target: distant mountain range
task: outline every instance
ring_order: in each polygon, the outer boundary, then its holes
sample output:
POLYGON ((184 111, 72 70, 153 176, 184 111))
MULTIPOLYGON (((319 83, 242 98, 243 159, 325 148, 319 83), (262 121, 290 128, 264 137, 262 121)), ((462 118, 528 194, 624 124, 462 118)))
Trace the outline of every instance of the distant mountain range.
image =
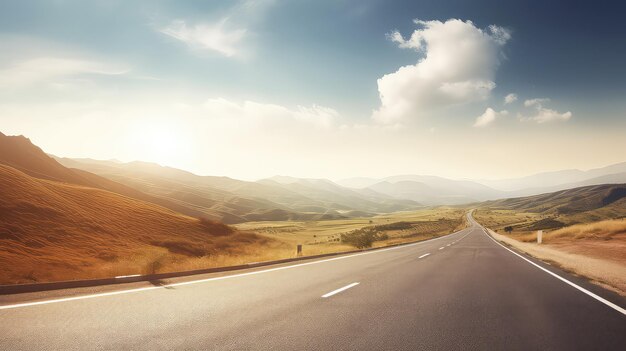
POLYGON ((450 205, 459 204, 498 198, 505 196, 505 192, 497 190, 476 182, 464 180, 453 180, 441 177, 417 175, 400 175, 380 179, 368 178, 351 178, 338 181, 337 183, 346 187, 367 189, 398 198, 404 198, 418 201, 427 205, 450 205))
POLYGON ((525 177, 501 180, 453 180, 435 176, 407 175, 393 176, 379 179, 362 177, 339 180, 337 184, 350 188, 359 189, 367 189, 398 198, 410 199, 428 205, 457 204, 496 199, 527 196, 592 185, 626 183, 626 162, 586 171, 576 170, 568 170, 542 173, 525 177))
POLYGON ((414 201, 396 198, 370 190, 364 191, 348 189, 340 186, 328 180, 318 179, 301 179, 285 177, 275 177, 254 182, 242 181, 226 177, 200 176, 181 170, 151 163, 139 162, 122 163, 114 161, 100 161, 88 159, 78 159, 56 158, 57 161, 67 167, 92 173, 140 191, 159 200, 163 206, 170 207, 174 205, 179 212, 195 216, 202 216, 228 223, 236 223, 249 221, 296 220, 317 220, 369 216, 379 213, 416 209, 423 205, 414 201))
POLYGON ((296 220, 315 220, 370 216, 381 213, 416 209, 425 206, 454 205, 499 199, 533 195, 590 185, 626 183, 626 162, 587 171, 569 170, 542 173, 526 177, 501 180, 454 180, 436 176, 416 175, 401 175, 382 178, 350 178, 335 182, 325 179, 311 179, 277 176, 256 181, 243 181, 227 177, 201 176, 182 170, 139 161, 126 163, 115 160, 107 161, 50 157, 24 137, 7 137, 3 135, 0 144, 3 163, 36 177, 73 183, 106 190, 159 205, 189 216, 203 217, 228 223, 251 221, 296 220))
POLYGON ((584 171, 576 169, 565 170, 541 173, 524 177, 499 180, 480 180, 479 182, 486 185, 500 190, 520 193, 527 192, 539 192, 554 191, 558 188, 564 189, 579 186, 601 184, 608 182, 623 182, 626 178, 626 162, 622 162, 604 167, 584 171))

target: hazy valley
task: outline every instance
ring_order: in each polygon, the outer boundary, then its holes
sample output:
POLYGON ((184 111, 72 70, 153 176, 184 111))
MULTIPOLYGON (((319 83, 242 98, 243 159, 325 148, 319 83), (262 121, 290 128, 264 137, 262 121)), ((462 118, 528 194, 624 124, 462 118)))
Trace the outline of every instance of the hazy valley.
MULTIPOLYGON (((1 277, 3 283, 32 282, 149 273, 203 268, 293 257, 295 245, 304 244, 304 255, 313 255, 422 240, 445 234, 464 226, 464 214, 471 208, 477 208, 475 216, 480 223, 501 232, 507 225, 513 228, 514 237, 523 241, 533 240, 535 230, 553 231, 562 241, 570 239, 566 227, 597 222, 593 235, 572 235, 590 241, 601 238, 614 247, 624 239, 623 219, 626 215, 626 186, 622 184, 589 186, 524 197, 506 198, 507 194, 536 192, 538 188, 513 189, 510 184, 529 185, 539 182, 558 188, 593 183, 601 180, 622 181, 622 164, 585 172, 563 171, 574 176, 559 177, 560 173, 550 173, 509 181, 508 191, 498 190, 476 181, 462 181, 430 176, 406 175, 380 179, 356 178, 334 182, 324 179, 306 179, 278 176, 253 182, 213 176, 202 176, 152 163, 107 161, 51 157, 24 137, 0 135, 0 158, 2 178, 0 260, 8 268, 1 277), (610 230, 597 232, 608 220, 622 221, 616 226, 609 222, 610 230)), ((616 257, 622 254, 619 244, 617 250, 608 250, 616 257)), ((548 234, 547 242, 552 245, 553 239, 548 234)))

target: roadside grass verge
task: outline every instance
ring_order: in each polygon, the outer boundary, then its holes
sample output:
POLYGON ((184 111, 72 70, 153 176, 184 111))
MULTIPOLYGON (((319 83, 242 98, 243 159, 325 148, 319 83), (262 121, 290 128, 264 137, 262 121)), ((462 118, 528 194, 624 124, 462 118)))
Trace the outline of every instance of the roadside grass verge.
POLYGON ((607 220, 584 224, 578 224, 570 226, 550 232, 546 236, 547 241, 563 238, 582 239, 589 239, 610 240, 621 234, 626 234, 626 219, 616 219, 614 220, 607 220))

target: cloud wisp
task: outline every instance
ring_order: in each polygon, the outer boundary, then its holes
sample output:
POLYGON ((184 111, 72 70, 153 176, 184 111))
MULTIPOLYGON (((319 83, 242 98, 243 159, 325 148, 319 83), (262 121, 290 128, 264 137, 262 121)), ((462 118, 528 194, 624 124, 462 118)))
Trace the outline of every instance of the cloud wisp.
POLYGON ((215 23, 199 23, 189 26, 185 20, 176 20, 165 27, 158 30, 162 33, 185 43, 191 48, 215 51, 222 55, 229 57, 235 56, 239 51, 239 44, 245 36, 247 32, 246 28, 231 29, 227 28, 228 18, 224 18, 215 23))
POLYGON ((70 57, 42 56, 44 57, 39 57, 24 59, 14 63, 5 68, 0 71, 0 88, 15 88, 28 86, 36 84, 46 83, 75 78, 86 74, 105 75, 120 75, 128 72, 129 68, 98 61, 80 58, 70 57))
POLYGON ((243 126, 243 125, 266 129, 284 129, 287 125, 292 127, 296 124, 308 128, 312 127, 324 129, 335 127, 340 118, 340 114, 335 110, 331 108, 317 105, 313 105, 309 107, 299 106, 293 109, 280 105, 267 103, 262 103, 251 101, 246 101, 242 103, 238 103, 222 98, 213 98, 207 100, 203 105, 202 112, 214 118, 222 118, 234 122, 238 125, 243 126))
POLYGON ((400 123, 422 117, 437 108, 458 104, 484 100, 489 97, 491 92, 495 87, 495 73, 502 59, 501 49, 512 36, 507 29, 493 25, 485 29, 478 28, 470 21, 464 21, 457 19, 450 19, 446 21, 414 21, 420 28, 414 31, 408 39, 397 31, 388 34, 388 38, 401 48, 412 49, 424 55, 416 64, 400 67, 396 72, 387 74, 377 80, 381 106, 373 112, 372 118, 377 122, 385 124, 400 123))

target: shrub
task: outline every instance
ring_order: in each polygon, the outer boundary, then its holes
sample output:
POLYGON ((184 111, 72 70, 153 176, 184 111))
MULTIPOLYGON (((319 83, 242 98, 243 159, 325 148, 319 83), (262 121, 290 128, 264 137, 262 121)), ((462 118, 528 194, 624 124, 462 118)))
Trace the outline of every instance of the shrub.
POLYGON ((513 227, 511 226, 506 226, 504 229, 506 233, 511 233, 513 231, 513 227))
POLYGON ((410 222, 402 221, 382 225, 378 225, 374 227, 375 229, 380 231, 395 230, 399 230, 412 229, 414 223, 410 222))
POLYGON ((155 246, 166 248, 169 252, 182 255, 189 256, 194 256, 198 257, 206 255, 208 253, 204 246, 197 243, 177 240, 162 240, 158 241, 154 240, 149 243, 155 246))
POLYGON ((199 219, 201 227, 209 233, 213 235, 220 236, 231 235, 234 231, 231 227, 223 223, 214 221, 206 218, 201 218, 199 219))
POLYGON ((341 234, 341 242, 348 244, 360 249, 368 248, 372 246, 373 242, 381 240, 386 240, 390 237, 385 233, 379 233, 375 228, 370 227, 366 228, 363 228, 346 233, 341 234))
POLYGON ((165 265, 165 262, 167 258, 165 253, 161 253, 150 256, 148 259, 145 263, 146 265, 144 271, 148 274, 155 274, 159 272, 165 265))

